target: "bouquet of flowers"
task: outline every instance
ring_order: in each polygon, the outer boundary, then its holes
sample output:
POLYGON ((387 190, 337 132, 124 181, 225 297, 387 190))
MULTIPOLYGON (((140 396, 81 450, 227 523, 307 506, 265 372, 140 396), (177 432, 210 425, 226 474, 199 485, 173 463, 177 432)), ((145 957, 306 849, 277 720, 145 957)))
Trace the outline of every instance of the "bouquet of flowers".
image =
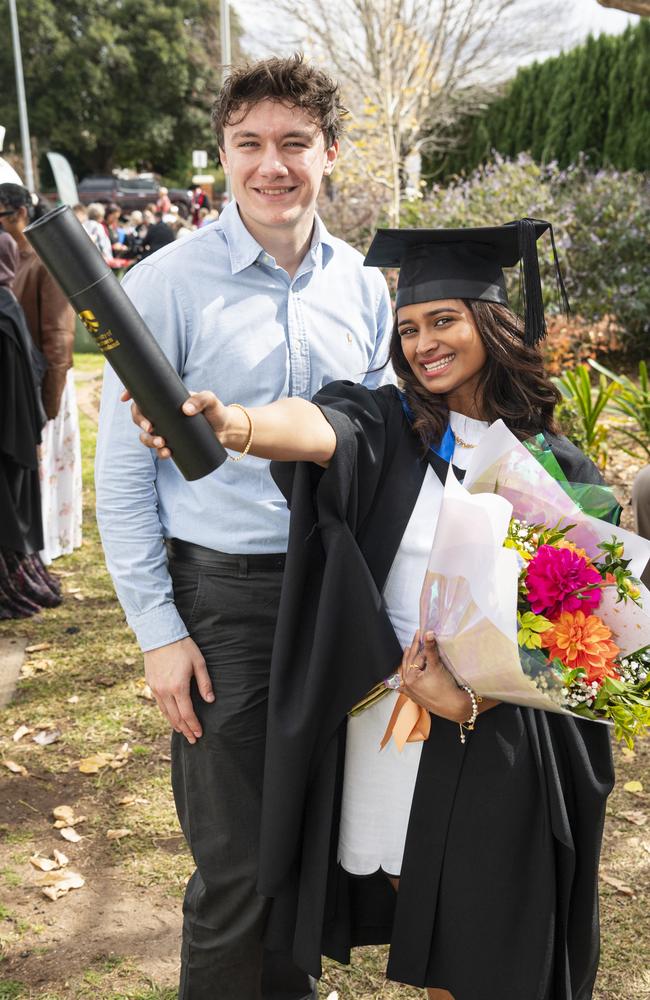
MULTIPOLYGON (((616 503, 607 487, 569 483, 542 436, 521 444, 500 420, 489 429, 475 451, 462 486, 450 467, 420 602, 420 632, 434 631, 442 660, 460 684, 467 684, 482 696, 526 706, 613 723, 616 736, 630 744, 650 726, 650 616, 642 609, 643 598, 650 595, 637 578, 650 557, 650 543, 602 519, 615 516, 616 503)), ((397 674, 376 687, 352 712, 357 712, 400 683, 397 674)))

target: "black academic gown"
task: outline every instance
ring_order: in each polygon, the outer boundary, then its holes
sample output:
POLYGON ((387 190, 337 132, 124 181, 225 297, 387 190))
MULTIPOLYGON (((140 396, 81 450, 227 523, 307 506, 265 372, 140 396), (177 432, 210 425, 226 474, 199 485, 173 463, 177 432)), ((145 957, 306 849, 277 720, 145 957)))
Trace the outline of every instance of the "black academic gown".
MULTIPOLYGON (((402 652, 380 596, 430 462, 442 478, 447 466, 431 454, 425 459, 392 385, 373 391, 343 381, 326 386, 315 399, 336 431, 338 449, 326 472, 310 464, 272 465, 273 475, 291 505, 291 530, 271 674, 259 889, 274 899, 268 929, 268 947, 291 951, 298 965, 318 977, 322 952, 345 963, 353 945, 391 942, 387 976, 412 985, 446 987, 457 1000, 588 1000, 592 995, 599 950, 597 872, 606 798, 613 784, 613 765, 606 727, 503 703, 481 716, 475 732, 461 745, 456 725, 433 715, 430 739, 424 744, 411 811, 398 897, 382 873, 366 878, 349 877, 336 862, 347 712, 370 688, 397 668, 402 652)), ((600 482, 596 468, 565 438, 548 437, 551 446, 570 482, 600 482)))
POLYGON ((20 305, 8 289, 0 286, 0 547, 27 554, 37 552, 43 548, 43 542, 37 447, 41 440, 41 429, 44 415, 40 403, 31 365, 31 340, 20 305))

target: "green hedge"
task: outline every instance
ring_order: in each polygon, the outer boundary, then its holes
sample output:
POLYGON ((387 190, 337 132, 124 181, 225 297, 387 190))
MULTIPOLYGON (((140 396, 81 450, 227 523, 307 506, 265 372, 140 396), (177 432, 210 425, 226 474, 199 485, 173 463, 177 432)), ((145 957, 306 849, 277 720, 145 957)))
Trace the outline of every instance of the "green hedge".
POLYGON ((594 169, 604 166, 642 171, 650 169, 650 18, 628 28, 619 36, 589 37, 584 44, 558 56, 520 69, 508 86, 504 95, 494 100, 481 115, 461 120, 458 130, 458 147, 447 154, 433 157, 426 164, 427 172, 438 179, 469 171, 490 158, 493 151, 512 157, 525 150, 539 163, 557 162, 562 168, 577 161, 582 153, 594 169))

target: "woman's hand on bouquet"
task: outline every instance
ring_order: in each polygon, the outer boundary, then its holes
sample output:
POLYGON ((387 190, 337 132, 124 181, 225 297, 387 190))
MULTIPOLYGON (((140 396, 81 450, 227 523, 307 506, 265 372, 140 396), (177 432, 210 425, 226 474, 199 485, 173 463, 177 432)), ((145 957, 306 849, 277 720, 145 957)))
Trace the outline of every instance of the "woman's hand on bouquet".
MULTIPOLYGON (((226 406, 210 391, 192 392, 183 405, 183 412, 188 416, 203 412, 220 441, 230 431, 238 431, 240 423, 245 438, 249 426, 246 416, 236 408, 226 406)), ((141 429, 140 440, 144 445, 156 451, 158 458, 163 459, 170 458, 172 454, 164 438, 155 433, 155 429, 150 420, 144 415, 135 402, 131 403, 132 420, 141 429)), ((126 389, 121 396, 121 401, 133 400, 130 392, 126 389)))
POLYGON ((472 702, 467 692, 458 686, 455 680, 440 659, 434 634, 430 632, 426 633, 421 643, 419 630, 414 636, 411 646, 405 649, 400 670, 402 682, 400 691, 431 713, 454 722, 465 722, 472 714, 472 702))

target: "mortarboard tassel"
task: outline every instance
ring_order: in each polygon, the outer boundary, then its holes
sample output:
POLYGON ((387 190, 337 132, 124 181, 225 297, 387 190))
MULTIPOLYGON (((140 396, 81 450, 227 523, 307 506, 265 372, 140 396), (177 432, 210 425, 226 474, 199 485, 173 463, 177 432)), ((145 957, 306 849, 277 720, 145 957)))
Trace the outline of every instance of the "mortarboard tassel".
POLYGON ((549 227, 552 247, 558 292, 560 303, 565 315, 568 315, 571 311, 557 253, 554 235, 553 227, 551 224, 549 227))
POLYGON ((537 238, 534 220, 527 218, 517 221, 520 262, 520 296, 524 310, 524 343, 529 346, 536 346, 546 335, 546 327, 544 315, 542 290, 536 242, 537 238))

